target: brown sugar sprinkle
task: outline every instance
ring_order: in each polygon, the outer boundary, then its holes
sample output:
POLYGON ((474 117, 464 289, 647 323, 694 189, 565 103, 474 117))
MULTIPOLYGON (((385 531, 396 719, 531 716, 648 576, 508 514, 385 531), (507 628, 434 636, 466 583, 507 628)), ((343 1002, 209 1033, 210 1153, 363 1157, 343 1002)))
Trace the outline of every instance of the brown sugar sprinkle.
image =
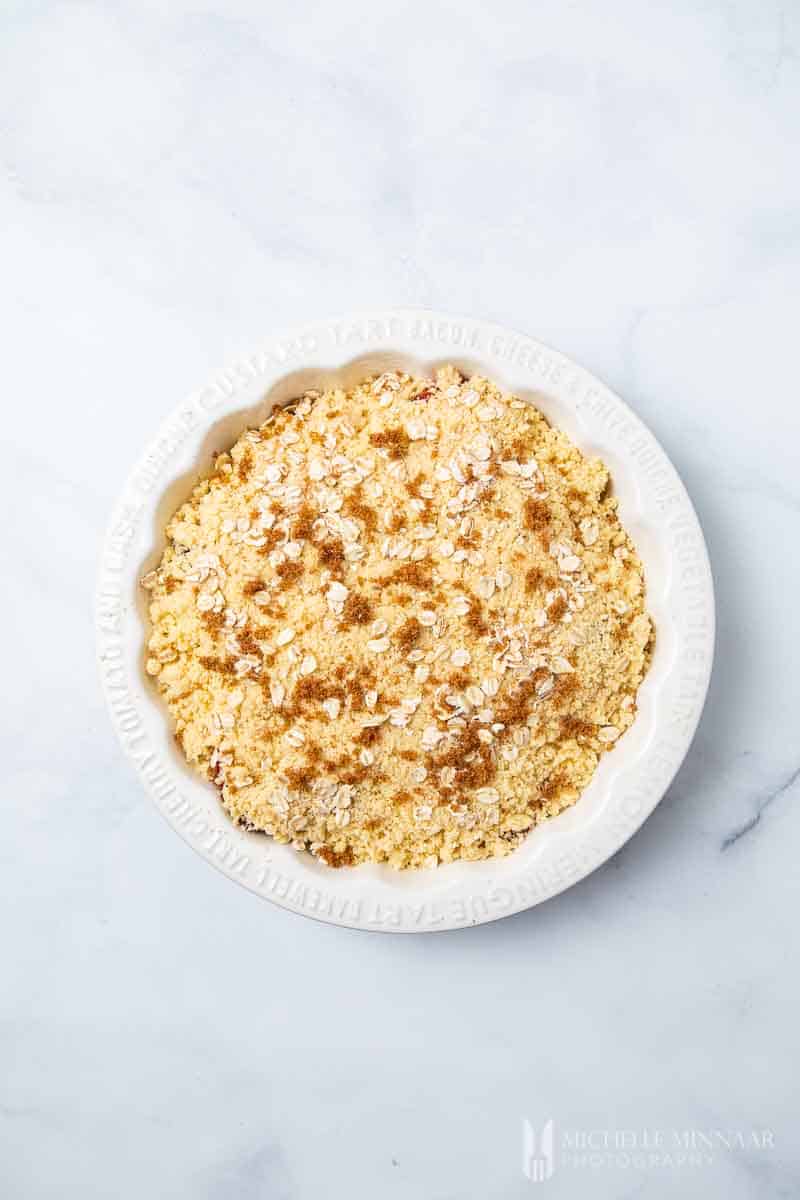
POLYGON ((625 638, 636 614, 632 611, 630 611, 618 617, 612 629, 612 636, 617 643, 622 642, 625 638))
POLYGON ((384 430, 372 433, 369 440, 372 445, 379 448, 386 448, 389 452, 389 457, 393 459, 400 459, 407 454, 410 444, 410 437, 402 427, 391 427, 384 430))
POLYGON ((349 516, 362 522, 368 532, 374 532, 377 527, 378 520, 375 510, 364 501, 362 488, 358 486, 344 498, 343 511, 349 516))
POLYGON ((338 869, 369 861, 410 868, 510 854, 532 826, 573 802, 634 716, 636 691, 646 668, 648 633, 640 562, 618 519, 614 497, 600 493, 601 470, 534 410, 477 376, 468 381, 448 366, 435 371, 435 382, 390 371, 356 385, 306 393, 254 435, 250 432, 215 458, 217 475, 201 482, 167 527, 167 550, 147 579, 152 627, 146 664, 173 716, 184 755, 215 787, 231 819, 338 869), (563 545, 595 545, 572 573, 563 545), (615 612, 620 595, 632 598, 624 615, 615 612), (412 442, 422 417, 428 437, 412 442), (212 595, 221 611, 203 612, 212 595))
POLYGON ((266 556, 274 550, 283 539, 283 533, 278 529, 274 527, 269 530, 263 530, 261 535, 264 539, 264 543, 257 549, 260 555, 266 556))
POLYGON ((237 642, 243 655, 260 655, 260 647, 258 642, 250 629, 245 628, 237 631, 237 642))
POLYGON ((355 738, 356 742, 363 746, 369 747, 373 745, 380 739, 382 726, 364 726, 358 733, 355 738))
POLYGON ((366 778, 375 778, 374 774, 371 775, 369 771, 366 767, 359 765, 344 764, 338 767, 336 774, 339 781, 352 786, 356 786, 364 782, 366 778))
POLYGON ((245 449, 238 463, 237 469, 237 473, 239 477, 243 482, 247 480, 252 472, 254 464, 254 460, 252 452, 248 445, 245 449))
POLYGON ((292 537, 299 540, 308 540, 312 537, 315 520, 317 515, 309 504, 303 504, 299 510, 292 524, 292 537))
POLYGON ((494 708, 496 720, 504 725, 507 729, 525 723, 529 714, 532 701, 535 697, 537 686, 549 677, 549 673, 543 668, 535 670, 530 679, 521 682, 515 691, 494 708))
POLYGON ((283 586, 287 586, 295 582, 302 577, 304 570, 303 564, 295 560, 287 560, 276 567, 276 573, 280 580, 283 586))
POLYGON ((316 769, 315 764, 311 763, 300 767, 289 767, 284 770, 284 775, 289 785, 293 790, 300 791, 309 791, 316 778, 316 769))
POLYGON ((203 667, 207 670, 226 675, 231 675, 235 674, 235 667, 236 659, 231 656, 223 660, 217 656, 200 656, 198 660, 203 667))
POLYGON ((221 630, 225 623, 225 619, 224 612, 218 612, 210 611, 202 614, 201 619, 203 624, 210 633, 214 634, 221 630))
POLYGON ((427 559, 415 562, 403 562, 388 576, 384 578, 384 582, 405 584, 423 591, 429 591, 433 588, 432 565, 427 559))
POLYGON ((532 567, 526 572, 525 581, 525 589, 528 594, 532 594, 538 591, 548 591, 556 586, 557 580, 552 576, 548 574, 538 567, 532 567))
POLYGON ((427 481, 427 477, 424 472, 418 472, 413 479, 405 482, 405 489, 412 498, 419 499, 421 486, 427 481))
POLYGON ((489 628, 483 614, 482 607, 477 598, 472 597, 470 601, 470 606, 464 619, 469 630, 477 637, 483 637, 489 632, 489 628))
POLYGON ((567 673, 556 676, 552 695, 554 700, 558 701, 573 697, 580 689, 580 682, 577 676, 573 673, 567 673))
POLYGON ((346 627, 357 625, 365 625, 371 622, 374 616, 374 609, 370 600, 363 593, 350 592, 344 604, 342 614, 342 624, 346 627))
POLYGON ((558 595, 546 609, 547 615, 549 620, 554 623, 560 621, 563 616, 569 611, 569 604, 563 595, 558 595))
POLYGON ((548 800, 556 799, 564 787, 568 785, 568 779, 563 773, 559 772, 547 778, 540 784, 538 789, 541 799, 548 800))
POLYGON ((456 767, 458 787, 468 789, 476 789, 488 786, 495 779, 497 772, 497 761, 488 747, 481 743, 480 749, 461 762, 456 767))
POLYGON ((267 588, 264 579, 251 579, 246 582, 241 589, 244 596, 251 597, 267 588))
POLYGON ((343 701, 346 693, 341 684, 332 682, 322 677, 314 675, 302 677, 295 683, 289 701, 284 705, 283 712, 290 720, 311 708, 315 712, 325 700, 333 698, 343 701))
POLYGON ((551 520, 550 506, 544 501, 528 497, 523 504, 523 519, 525 528, 538 534, 542 534, 549 527, 551 520))
POLYGON ((512 456, 521 461, 534 455, 536 450, 536 442, 535 435, 533 430, 528 430, 512 439, 510 444, 510 448, 512 452, 512 456))
POLYGON ((394 633, 393 639, 402 653, 408 653, 416 644, 419 640, 421 636, 423 628, 417 618, 413 617, 405 621, 403 625, 394 633))
POLYGON ((449 766, 456 770, 456 781, 459 787, 474 789, 487 786, 494 779, 497 769, 497 764, 489 747, 481 742, 474 727, 468 726, 455 737, 445 749, 434 756, 433 761, 437 770, 449 766))
POLYGON ((341 575, 346 565, 347 560, 344 551, 343 543, 338 539, 331 539, 320 544, 317 548, 318 560, 321 567, 326 567, 335 575, 341 575))
POLYGON ((401 510, 397 509, 391 512, 385 522, 386 531, 390 533, 397 533, 404 528, 406 521, 405 515, 401 510))
POLYGON ((305 755, 307 760, 312 763, 317 763, 323 758, 322 750, 318 743, 314 741, 308 741, 305 746, 305 755))
POLYGON ((356 862, 352 847, 348 845, 343 851, 337 852, 324 845, 315 850, 317 855, 327 866, 336 869, 353 866, 356 862))
POLYGON ((346 699, 351 711, 356 713, 366 710, 364 695, 367 690, 376 688, 377 678, 371 667, 367 665, 360 665, 354 670, 343 665, 335 670, 334 674, 342 690, 342 694, 331 693, 341 699, 346 699))
POLYGON ((597 726, 593 723, 571 714, 561 715, 560 722, 562 735, 567 738, 584 739, 590 738, 594 736, 597 730, 597 726))

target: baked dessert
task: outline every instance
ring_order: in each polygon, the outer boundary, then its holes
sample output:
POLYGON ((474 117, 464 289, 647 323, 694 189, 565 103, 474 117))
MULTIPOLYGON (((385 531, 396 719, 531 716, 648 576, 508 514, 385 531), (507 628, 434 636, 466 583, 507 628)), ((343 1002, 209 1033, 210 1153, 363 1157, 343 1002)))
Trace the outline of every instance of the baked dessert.
POLYGON ((535 825, 577 801, 600 761, 635 718, 637 690, 648 667, 652 636, 641 561, 620 522, 604 464, 582 453, 529 403, 501 392, 492 382, 445 367, 429 380, 391 371, 351 388, 310 392, 241 436, 169 521, 163 558, 141 583, 150 591, 147 668, 174 720, 175 735, 189 763, 218 787, 222 803, 234 821, 313 854, 333 868, 380 861, 402 869, 507 855, 535 825))

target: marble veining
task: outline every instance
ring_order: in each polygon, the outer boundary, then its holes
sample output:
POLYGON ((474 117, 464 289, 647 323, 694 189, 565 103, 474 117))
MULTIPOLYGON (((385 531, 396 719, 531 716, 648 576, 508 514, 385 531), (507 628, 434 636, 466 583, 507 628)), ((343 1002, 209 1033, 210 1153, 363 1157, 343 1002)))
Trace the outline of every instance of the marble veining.
POLYGON ((789 776, 782 781, 776 789, 769 788, 765 794, 755 798, 755 812, 747 821, 727 835, 722 842, 721 848, 723 852, 729 849, 750 832, 760 823, 767 807, 782 798, 791 794, 800 777, 800 768, 796 768, 789 776))

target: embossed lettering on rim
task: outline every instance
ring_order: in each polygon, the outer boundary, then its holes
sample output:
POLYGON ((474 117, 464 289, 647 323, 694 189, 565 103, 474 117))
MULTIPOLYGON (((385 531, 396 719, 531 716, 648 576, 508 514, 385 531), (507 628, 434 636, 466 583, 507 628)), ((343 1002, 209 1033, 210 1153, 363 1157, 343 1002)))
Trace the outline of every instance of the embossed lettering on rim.
POLYGON ((260 350, 230 366, 176 408, 131 472, 109 524, 100 562, 96 613, 98 661, 109 709, 124 749, 165 818, 195 850, 234 881, 292 911, 330 923, 368 930, 423 932, 473 926, 524 910, 564 890, 603 863, 634 833, 657 804, 685 756, 701 714, 711 672, 714 638, 714 597, 707 552, 696 514, 670 461, 652 434, 614 393, 572 361, 527 336, 484 322, 413 309, 358 314, 307 326, 268 341, 260 350), (532 831, 525 843, 507 859, 402 873, 370 866, 334 871, 306 855, 235 828, 220 806, 216 791, 189 770, 173 744, 168 716, 144 673, 145 608, 137 580, 159 555, 163 524, 208 465, 211 451, 232 443, 244 427, 263 418, 272 406, 333 375, 347 380, 394 365, 422 371, 446 360, 477 370, 534 402, 585 451, 603 457, 611 471, 622 517, 643 558, 657 636, 652 668, 641 689, 638 719, 611 754, 606 755, 588 789, 573 808, 532 831))

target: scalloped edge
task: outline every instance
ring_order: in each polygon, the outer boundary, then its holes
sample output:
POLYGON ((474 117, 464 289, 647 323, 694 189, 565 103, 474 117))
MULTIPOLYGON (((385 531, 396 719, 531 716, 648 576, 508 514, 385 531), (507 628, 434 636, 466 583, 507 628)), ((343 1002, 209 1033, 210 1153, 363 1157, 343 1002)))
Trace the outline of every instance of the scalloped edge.
POLYGON ((233 880, 293 912, 350 928, 399 932, 426 932, 473 926, 516 913, 556 895, 601 865, 633 835, 660 800, 688 751, 703 708, 712 669, 714 638, 714 593, 707 550, 692 502, 662 447, 628 406, 591 374, 538 341, 493 323, 421 310, 392 309, 354 314, 289 330, 215 375, 208 386, 193 393, 168 416, 128 477, 109 524, 99 565, 96 610, 98 664, 112 722, 144 785, 169 823, 199 854, 233 880), (620 514, 644 562, 650 609, 657 628, 654 662, 639 692, 640 708, 635 723, 601 764, 579 801, 560 816, 538 826, 510 857, 402 873, 370 865, 337 872, 268 838, 235 829, 220 805, 215 791, 192 773, 174 749, 168 719, 142 669, 143 629, 138 580, 144 566, 158 556, 166 492, 187 494, 200 473, 210 433, 224 421, 233 435, 298 389, 297 374, 363 373, 381 368, 384 361, 412 361, 424 370, 444 360, 476 367, 505 388, 531 399, 585 451, 605 459, 620 497, 620 514))

